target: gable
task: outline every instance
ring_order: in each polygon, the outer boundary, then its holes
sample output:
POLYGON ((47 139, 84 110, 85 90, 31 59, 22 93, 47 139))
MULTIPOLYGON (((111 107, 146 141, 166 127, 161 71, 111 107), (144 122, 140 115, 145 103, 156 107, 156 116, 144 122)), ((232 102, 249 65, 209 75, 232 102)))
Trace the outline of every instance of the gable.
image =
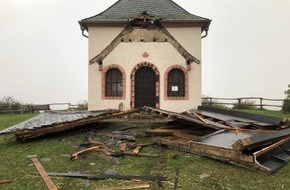
MULTIPOLYGON (((134 42, 145 42, 143 43, 150 42, 165 43, 169 43, 183 56, 187 63, 188 64, 194 62, 198 64, 200 63, 200 60, 195 57, 188 52, 161 24, 157 22, 156 24, 149 22, 144 22, 143 27, 139 28, 141 27, 136 28, 129 24, 122 31, 103 51, 96 56, 90 60, 90 64, 97 63, 101 64, 102 62, 106 57, 108 55, 121 43, 123 42, 127 43, 134 42), (147 28, 143 28, 144 26, 145 24, 147 28)), ((138 24, 142 24, 141 22, 138 22, 138 24)))

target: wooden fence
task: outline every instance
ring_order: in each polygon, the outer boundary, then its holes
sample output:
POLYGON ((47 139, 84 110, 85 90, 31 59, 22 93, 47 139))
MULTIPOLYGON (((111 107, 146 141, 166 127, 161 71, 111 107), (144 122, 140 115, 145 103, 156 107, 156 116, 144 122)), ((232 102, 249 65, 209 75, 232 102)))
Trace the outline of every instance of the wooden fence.
POLYGON ((223 106, 232 106, 237 108, 250 107, 256 108, 263 109, 266 107, 278 108, 282 108, 283 100, 284 99, 273 99, 258 97, 252 97, 232 98, 219 98, 207 97, 203 97, 202 100, 203 105, 214 106, 222 105, 223 106))
MULTIPOLYGON (((278 108, 282 108, 283 100, 284 99, 273 99, 258 97, 254 97, 232 98, 221 98, 207 97, 203 97, 202 99, 202 103, 203 105, 212 106, 223 106, 239 108, 244 109, 242 108, 249 107, 263 109, 272 107, 273 108, 277 109, 278 108)), ((50 110, 56 110, 52 108, 55 106, 61 106, 65 107, 61 110, 86 110, 86 107, 79 107, 79 105, 77 105, 69 103, 51 103, 49 104, 35 104, 23 105, 17 110, 5 110, 1 109, 1 104, 0 107, 0 113, 23 113, 39 111, 50 110)))
POLYGON ((18 106, 18 109, 11 109, 9 106, 5 105, 0 105, 0 114, 3 113, 25 113, 42 111, 51 110, 85 110, 85 105, 83 108, 79 105, 68 103, 52 103, 48 104, 30 104, 18 106), (55 106, 62 107, 61 109, 54 109, 55 106))

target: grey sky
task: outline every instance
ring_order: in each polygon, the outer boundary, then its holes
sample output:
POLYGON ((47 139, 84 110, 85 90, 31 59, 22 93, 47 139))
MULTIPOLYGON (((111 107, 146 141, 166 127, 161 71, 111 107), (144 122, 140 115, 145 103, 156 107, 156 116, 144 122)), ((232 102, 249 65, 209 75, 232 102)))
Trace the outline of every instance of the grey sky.
MULTIPOLYGON (((115 0, 10 0, 0 0, 0 21, 1 25, 0 38, 0 97, 9 95, 24 102, 31 103, 43 103, 66 102, 76 103, 87 99, 88 40, 82 36, 77 21, 97 14, 109 7, 115 0)), ((217 97, 230 97, 261 96, 267 98, 284 98, 283 92, 290 80, 290 0, 176 0, 174 1, 191 13, 208 18, 213 20, 210 27, 209 36, 202 40, 203 82, 203 95, 217 97)))

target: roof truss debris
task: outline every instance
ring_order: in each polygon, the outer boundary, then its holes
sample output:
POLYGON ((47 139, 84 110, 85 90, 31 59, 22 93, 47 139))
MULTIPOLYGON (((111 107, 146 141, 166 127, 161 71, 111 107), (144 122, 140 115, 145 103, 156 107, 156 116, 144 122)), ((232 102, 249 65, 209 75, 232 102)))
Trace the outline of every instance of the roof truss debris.
POLYGON ((259 170, 268 173, 272 173, 287 163, 290 159, 290 136, 289 121, 281 118, 272 117, 225 110, 205 107, 201 107, 197 110, 193 110, 182 113, 176 113, 145 107, 148 112, 156 112, 172 118, 182 124, 175 123, 172 128, 172 124, 152 130, 150 133, 159 135, 162 137, 155 138, 154 142, 182 151, 201 155, 251 169, 259 170))
MULTIPOLYGON (((66 113, 45 113, 38 116, 27 121, 0 132, 1 133, 13 132, 18 140, 23 141, 48 134, 65 131, 88 124, 94 124, 103 120, 133 114, 137 112, 146 112, 157 117, 162 117, 171 119, 166 125, 147 132, 152 135, 157 135, 153 142, 186 152, 203 155, 211 158, 220 160, 248 168, 263 171, 268 173, 272 173, 290 161, 290 136, 289 121, 285 119, 220 109, 204 107, 200 107, 196 110, 191 110, 181 113, 176 113, 149 107, 145 107, 140 110, 131 110, 122 112, 114 110, 109 110, 92 113, 91 112, 81 115, 78 113, 72 114, 68 120, 66 113), (74 118, 75 114, 80 116, 74 118)), ((88 141, 81 144, 84 147, 76 152, 76 157, 81 154, 90 151, 100 151, 112 156, 125 155, 153 157, 157 155, 147 155, 139 152, 143 145, 136 145, 131 152, 126 151, 127 144, 121 144, 118 151, 110 149, 100 142, 88 141)), ((106 134, 110 138, 116 138, 134 141, 135 137, 118 133, 106 134)))

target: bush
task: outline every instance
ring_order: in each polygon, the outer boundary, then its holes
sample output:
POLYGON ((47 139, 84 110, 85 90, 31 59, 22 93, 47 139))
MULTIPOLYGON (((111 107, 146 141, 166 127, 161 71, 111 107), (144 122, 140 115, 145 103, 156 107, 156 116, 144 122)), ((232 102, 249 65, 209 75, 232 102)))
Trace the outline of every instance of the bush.
POLYGON ((282 111, 285 112, 289 112, 290 114, 290 83, 288 86, 288 90, 287 90, 284 92, 286 96, 287 97, 283 100, 282 111))
POLYGON ((88 110, 88 102, 85 100, 77 104, 76 110, 88 110))
POLYGON ((203 97, 202 100, 202 106, 206 106, 220 108, 226 108, 226 106, 221 104, 220 102, 213 98, 209 97, 203 97))
POLYGON ((0 101, 0 111, 3 112, 9 112, 17 110, 18 111, 22 109, 22 103, 16 100, 11 96, 5 96, 7 97, 3 97, 0 101))
POLYGON ((255 101, 246 100, 242 101, 244 100, 240 100, 240 101, 236 103, 233 105, 233 109, 252 109, 256 108, 255 103, 255 101))

